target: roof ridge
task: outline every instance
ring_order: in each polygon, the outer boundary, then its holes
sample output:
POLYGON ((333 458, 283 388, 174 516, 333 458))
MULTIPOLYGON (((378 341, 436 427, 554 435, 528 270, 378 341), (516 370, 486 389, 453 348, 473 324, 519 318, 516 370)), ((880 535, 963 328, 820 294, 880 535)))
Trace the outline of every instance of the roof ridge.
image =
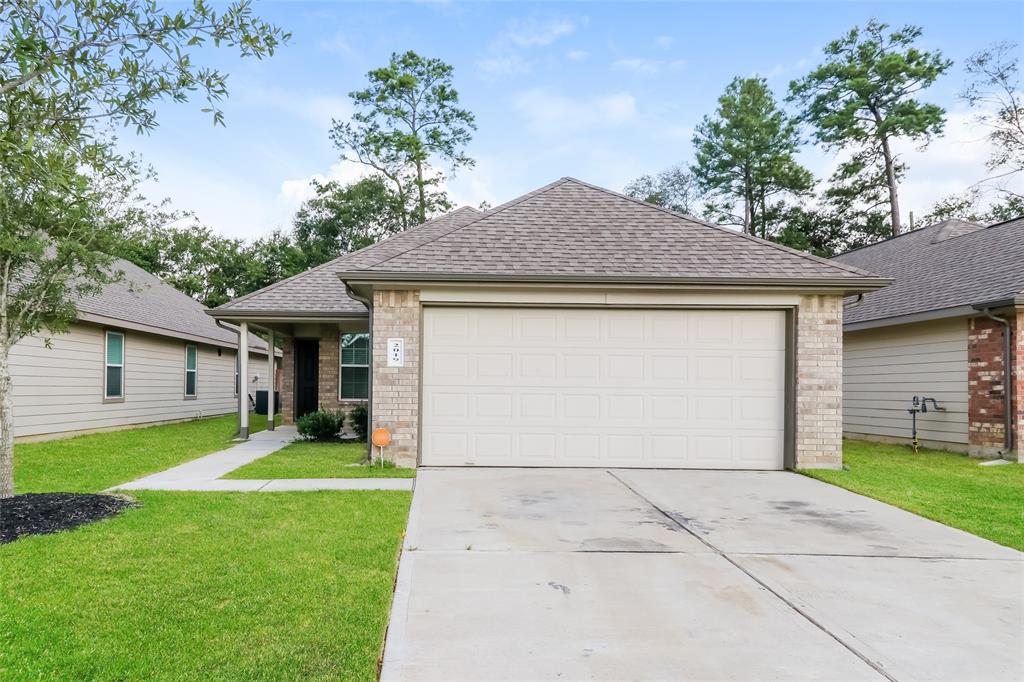
POLYGON ((358 268, 365 271, 371 267, 375 268, 393 259, 439 240, 478 222, 492 216, 527 200, 544 193, 573 179, 563 176, 562 178, 518 197, 485 212, 481 212, 481 215, 465 224, 438 235, 433 238, 402 251, 380 261, 366 268, 358 268))
POLYGON ((873 273, 851 266, 795 249, 739 231, 732 230, 726 227, 714 224, 691 215, 671 210, 664 207, 571 177, 562 179, 574 182, 583 186, 654 209, 685 220, 735 236, 744 238, 811 261, 820 264, 828 265, 854 274, 875 277, 873 273))
POLYGON ((313 272, 318 271, 368 250, 383 244, 399 236, 421 228, 440 219, 466 209, 483 214, 475 208, 468 206, 463 206, 433 218, 355 251, 343 254, 331 260, 312 267, 289 277, 278 281, 257 290, 233 299, 211 310, 229 310, 234 305, 245 301, 255 296, 275 289, 284 284, 313 272))

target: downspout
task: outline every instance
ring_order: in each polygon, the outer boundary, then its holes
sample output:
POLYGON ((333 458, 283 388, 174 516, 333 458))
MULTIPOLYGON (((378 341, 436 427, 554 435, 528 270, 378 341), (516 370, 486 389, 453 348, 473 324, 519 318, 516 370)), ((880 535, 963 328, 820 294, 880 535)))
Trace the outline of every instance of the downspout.
POLYGON ((1003 326, 1004 334, 1003 369, 1004 401, 1004 449, 1001 455, 1006 455, 1013 449, 1013 414, 1012 410, 1013 402, 1013 378, 1012 374, 1013 360, 1011 356, 1012 344, 1011 326, 1009 321, 1005 318, 994 315, 989 308, 981 308, 980 312, 988 318, 999 323, 1003 326))
MULTIPOLYGON (((368 309, 368 340, 370 352, 369 356, 370 364, 368 379, 367 422, 367 428, 368 432, 372 431, 373 419, 373 386, 374 362, 373 351, 374 347, 373 326, 374 314, 372 300, 359 295, 350 287, 348 283, 343 281, 347 295, 354 300, 363 304, 368 309)), ((367 453, 368 461, 373 461, 373 450, 372 439, 367 437, 367 453)))

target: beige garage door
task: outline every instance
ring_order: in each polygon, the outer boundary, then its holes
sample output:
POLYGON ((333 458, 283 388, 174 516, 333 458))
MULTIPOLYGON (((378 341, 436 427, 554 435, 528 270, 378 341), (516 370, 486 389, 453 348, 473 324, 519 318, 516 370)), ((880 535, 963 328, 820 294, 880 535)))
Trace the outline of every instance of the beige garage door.
POLYGON ((777 469, 783 466, 785 343, 784 312, 767 310, 681 310, 428 307, 424 309, 422 416, 422 465, 539 466, 777 469))

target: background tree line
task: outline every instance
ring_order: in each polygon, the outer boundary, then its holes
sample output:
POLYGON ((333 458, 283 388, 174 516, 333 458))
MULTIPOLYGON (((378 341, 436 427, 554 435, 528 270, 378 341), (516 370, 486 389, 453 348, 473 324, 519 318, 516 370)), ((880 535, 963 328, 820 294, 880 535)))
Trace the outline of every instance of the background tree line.
MULTIPOLYGON (((912 25, 895 30, 873 19, 824 46, 822 63, 790 84, 784 101, 797 111, 788 114, 762 77, 736 77, 719 97, 717 109, 698 124, 693 139, 693 163, 638 178, 625 188, 630 195, 715 222, 737 226, 747 233, 826 257, 906 231, 898 192, 908 168, 893 146, 903 140, 924 148, 944 131, 945 110, 918 97, 953 65, 938 51, 929 52, 916 47, 923 30, 912 25), (818 181, 797 159, 801 147, 812 142, 841 159, 833 175, 818 181)), ((1003 42, 971 55, 964 67, 968 80, 960 97, 975 110, 993 150, 987 166, 991 174, 960 194, 942 199, 917 221, 918 226, 953 217, 980 222, 996 222, 1024 214, 1024 196, 1007 189, 1006 180, 1024 171, 1024 115, 1015 45, 1003 42)))

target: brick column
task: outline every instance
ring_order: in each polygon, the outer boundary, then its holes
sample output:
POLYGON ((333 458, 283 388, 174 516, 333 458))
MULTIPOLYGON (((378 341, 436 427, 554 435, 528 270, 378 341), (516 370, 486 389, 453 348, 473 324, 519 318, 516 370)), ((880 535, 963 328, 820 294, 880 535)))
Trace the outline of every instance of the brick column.
POLYGON ((838 468, 842 466, 842 297, 829 295, 802 296, 796 313, 795 388, 795 459, 797 468, 838 468))
POLYGON ((1014 386, 1013 393, 1014 409, 1013 413, 1015 421, 1014 430, 1014 446, 1018 462, 1024 463, 1024 332, 1024 311, 1018 311, 1015 317, 1014 331, 1013 378, 1014 386))
POLYGON ((318 381, 318 399, 319 409, 329 411, 338 411, 341 406, 339 399, 340 361, 339 357, 340 349, 340 333, 336 325, 324 324, 320 326, 319 346, 318 381))
POLYGON ((398 464, 404 466, 416 466, 418 457, 419 377, 420 310, 419 291, 387 291, 374 291, 373 304, 373 349, 372 428, 384 426, 392 433, 392 443, 386 454, 398 464), (404 338, 404 367, 387 367, 387 342, 389 338, 404 338))
POLYGON ((995 457, 1005 447, 1005 437, 1004 334, 1004 325, 985 317, 974 317, 968 322, 968 392, 969 454, 976 457, 995 457))
POLYGON ((294 342, 292 337, 284 337, 282 345, 282 356, 279 385, 280 397, 280 412, 282 416, 282 424, 294 424, 294 342))

